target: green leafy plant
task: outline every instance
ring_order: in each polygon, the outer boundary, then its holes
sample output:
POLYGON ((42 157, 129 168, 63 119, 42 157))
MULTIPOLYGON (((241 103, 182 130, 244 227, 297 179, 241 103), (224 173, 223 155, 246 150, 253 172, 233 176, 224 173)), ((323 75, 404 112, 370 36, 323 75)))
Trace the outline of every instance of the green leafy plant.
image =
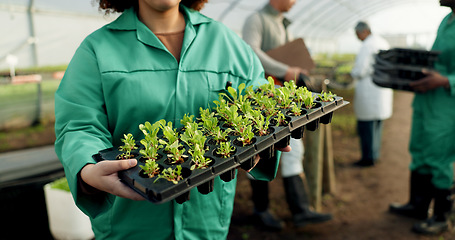
POLYGON ((329 102, 334 100, 336 96, 336 94, 332 94, 331 91, 327 92, 326 91, 322 91, 318 96, 319 99, 321 99, 321 101, 325 102, 329 102))
POLYGON ((242 142, 243 146, 246 146, 251 144, 254 136, 254 132, 252 130, 252 126, 250 125, 244 126, 242 132, 239 132, 240 136, 238 138, 239 141, 242 142))
POLYGON ((249 112, 247 116, 248 116, 253 124, 253 126, 256 130, 257 131, 259 136, 264 136, 268 134, 268 132, 270 121, 271 115, 264 117, 260 111, 256 110, 253 110, 249 112))
POLYGON ((204 109, 200 108, 201 117, 200 117, 202 128, 203 131, 208 135, 213 135, 217 129, 216 129, 218 125, 219 121, 218 120, 215 116, 215 112, 212 112, 208 109, 204 109))
POLYGON ((304 98, 303 102, 305 106, 305 108, 310 109, 314 106, 315 106, 316 102, 315 104, 314 101, 315 97, 313 96, 311 92, 307 93, 305 98, 304 98))
POLYGON ((135 141, 132 134, 130 133, 126 134, 124 134, 124 138, 120 140, 124 143, 124 145, 119 147, 119 150, 123 152, 120 156, 121 159, 128 159, 134 157, 134 155, 130 152, 133 150, 137 149, 137 147, 135 143, 135 141))
POLYGON ((285 115, 280 111, 279 111, 276 116, 276 122, 277 122, 276 126, 283 126, 287 124, 287 121, 285 115))
POLYGON ((157 162, 150 159, 148 161, 147 159, 144 166, 140 165, 140 167, 149 178, 153 178, 153 177, 158 175, 159 173, 159 166, 157 162))
POLYGON ((222 158, 226 158, 230 157, 233 152, 235 151, 235 147, 231 145, 231 142, 229 141, 225 142, 220 142, 218 149, 217 148, 216 153, 222 157, 222 158))
POLYGON ((169 146, 169 152, 171 152, 167 155, 170 164, 179 164, 184 162, 186 157, 188 156, 184 155, 185 149, 179 142, 178 140, 177 140, 170 145, 169 146))
POLYGON ((241 83, 238 87, 238 92, 232 87, 228 87, 228 89, 227 89, 230 95, 230 96, 224 93, 220 93, 220 95, 226 97, 226 98, 231 100, 233 104, 237 106, 239 109, 243 105, 246 100, 246 99, 242 94, 242 92, 245 88, 245 83, 241 83))
POLYGON ((198 144, 199 145, 195 145, 194 148, 190 149, 190 153, 192 157, 192 161, 193 163, 190 169, 192 170, 197 169, 203 169, 207 168, 212 161, 210 158, 206 158, 204 155, 206 151, 205 151, 204 147, 198 144))
POLYGON ((292 81, 284 82, 284 88, 288 89, 289 92, 291 97, 295 96, 297 89, 298 88, 297 85, 296 85, 294 80, 290 80, 292 81))
POLYGON ((224 130, 217 126, 214 132, 211 136, 212 136, 214 141, 218 144, 222 142, 226 142, 229 134, 233 131, 231 128, 227 128, 224 130))
POLYGON ((192 123, 194 122, 193 117, 194 119, 194 115, 189 115, 186 113, 185 113, 181 120, 180 121, 180 122, 185 129, 187 125, 187 124, 192 123))
POLYGON ((268 80, 268 83, 266 84, 261 85, 259 88, 262 93, 263 91, 263 94, 269 97, 273 97, 275 96, 275 92, 276 90, 274 80, 273 78, 269 76, 267 80, 268 80))
POLYGON ((296 102, 302 104, 302 102, 305 106, 305 108, 310 109, 315 105, 314 100, 315 100, 315 96, 312 95, 314 94, 305 87, 301 88, 298 88, 296 92, 295 100, 296 102))
POLYGON ((159 143, 159 139, 157 135, 159 131, 159 127, 161 123, 165 120, 161 120, 157 122, 156 121, 153 125, 148 122, 148 121, 143 124, 139 124, 139 129, 143 132, 144 136, 144 139, 141 139, 140 142, 144 147, 144 149, 142 149, 138 152, 148 159, 155 160, 156 160, 158 156, 158 150, 162 148, 163 146, 159 143))
POLYGON ((197 145, 204 146, 205 142, 207 138, 203 133, 202 131, 198 129, 198 124, 196 123, 189 123, 183 134, 181 136, 181 140, 187 144, 190 148, 195 148, 193 147, 197 145))
POLYGON ((291 90, 288 88, 283 87, 278 89, 277 88, 276 94, 277 92, 276 97, 277 101, 281 108, 286 109, 290 108, 290 106, 293 100, 292 101, 291 94, 291 90))
POLYGON ((159 140, 159 142, 165 146, 165 151, 169 152, 171 151, 170 149, 171 145, 179 139, 179 134, 177 130, 173 128, 172 123, 171 121, 167 122, 167 125, 165 121, 160 121, 159 125, 163 132, 163 135, 166 140, 167 138, 167 142, 162 139, 159 140))
POLYGON ((301 103, 297 103, 293 102, 293 104, 291 106, 291 111, 294 116, 300 116, 302 111, 301 106, 302 108, 302 104, 301 103))
POLYGON ((182 167, 179 165, 177 165, 175 169, 173 169, 170 167, 166 169, 163 170, 157 177, 154 182, 158 181, 160 179, 165 179, 174 183, 175 184, 179 183, 177 182, 183 179, 182 172, 182 167))

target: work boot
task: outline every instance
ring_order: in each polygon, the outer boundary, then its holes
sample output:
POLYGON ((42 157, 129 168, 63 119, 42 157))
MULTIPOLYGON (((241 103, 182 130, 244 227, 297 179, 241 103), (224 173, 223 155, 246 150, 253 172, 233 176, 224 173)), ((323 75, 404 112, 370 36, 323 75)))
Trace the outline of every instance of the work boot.
POLYGON ((262 226, 266 228, 271 230, 278 231, 284 228, 284 222, 278 219, 268 210, 269 204, 269 190, 267 181, 263 181, 250 179, 250 182, 252 190, 252 200, 255 208, 254 213, 254 217, 257 222, 262 226))
POLYGON ((434 213, 432 217, 428 219, 423 222, 417 223, 413 226, 412 230, 417 233, 421 234, 432 235, 436 235, 448 230, 450 225, 450 222, 448 216, 451 210, 453 203, 451 197, 451 189, 435 189, 434 208, 434 213))
POLYGON ((390 204, 389 209, 390 212, 403 216, 414 218, 422 220, 428 218, 428 210, 432 199, 432 195, 433 187, 431 181, 433 175, 427 174, 423 175, 413 171, 410 178, 410 198, 408 203, 404 204, 394 203, 390 204))
POLYGON ((293 222, 296 227, 302 227, 308 224, 311 224, 323 222, 333 219, 331 214, 318 213, 311 210, 309 201, 305 187, 302 179, 299 175, 295 175, 295 176, 283 178, 283 181, 286 195, 286 199, 293 217, 293 222))

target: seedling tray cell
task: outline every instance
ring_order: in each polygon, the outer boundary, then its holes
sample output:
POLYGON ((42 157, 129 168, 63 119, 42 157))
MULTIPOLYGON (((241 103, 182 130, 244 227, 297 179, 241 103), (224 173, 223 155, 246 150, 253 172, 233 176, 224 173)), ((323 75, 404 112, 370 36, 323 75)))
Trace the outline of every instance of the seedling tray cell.
MULTIPOLYGON (((311 109, 307 109, 299 116, 291 116, 282 110, 286 117, 288 123, 282 126, 277 126, 273 124, 269 125, 270 129, 269 134, 264 136, 255 136, 253 143, 245 146, 238 143, 238 136, 233 135, 229 135, 227 139, 235 149, 230 157, 223 158, 215 152, 219 146, 210 141, 210 137, 206 141, 206 152, 203 156, 212 160, 209 166, 204 169, 195 169, 191 170, 192 164, 192 157, 188 151, 189 147, 184 144, 185 148, 184 154, 188 156, 183 163, 175 164, 171 164, 168 159, 168 154, 162 148, 158 152, 160 157, 155 161, 160 166, 160 170, 182 168, 182 179, 175 183, 156 176, 150 178, 145 174, 140 166, 145 166, 145 159, 139 152, 143 147, 137 140, 136 144, 139 148, 132 151, 138 160, 138 166, 124 171, 119 172, 119 177, 124 183, 137 192, 150 202, 157 203, 162 203, 175 199, 178 203, 182 203, 190 198, 190 190, 196 187, 201 194, 210 194, 214 187, 214 178, 220 176, 221 180, 228 182, 235 178, 236 169, 240 167, 248 171, 254 164, 256 154, 262 157, 258 165, 269 167, 272 163, 264 162, 273 157, 277 148, 282 148, 288 145, 291 137, 300 138, 303 136, 304 128, 313 123, 330 122, 329 120, 321 121, 329 116, 330 120, 334 111, 348 103, 340 97, 334 97, 333 101, 329 102, 315 101, 316 105, 311 109)), ((119 159, 117 158, 122 152, 117 148, 109 148, 100 151, 92 157, 97 161, 119 159)))

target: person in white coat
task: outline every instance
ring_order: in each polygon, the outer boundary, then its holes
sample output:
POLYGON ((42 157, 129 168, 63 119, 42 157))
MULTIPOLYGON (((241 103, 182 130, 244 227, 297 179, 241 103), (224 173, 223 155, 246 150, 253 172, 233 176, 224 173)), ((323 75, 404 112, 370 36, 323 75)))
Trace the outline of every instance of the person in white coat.
POLYGON ((351 74, 355 81, 354 109, 357 120, 357 130, 359 135, 362 155, 361 159, 354 163, 355 166, 363 167, 374 166, 377 162, 380 156, 383 125, 383 120, 390 118, 392 115, 393 93, 392 89, 379 87, 372 80, 372 76, 374 72, 374 56, 380 50, 384 50, 389 49, 389 45, 386 40, 376 35, 372 34, 370 27, 367 23, 361 21, 356 25, 355 30, 358 39, 362 41, 362 45, 356 58, 351 74))

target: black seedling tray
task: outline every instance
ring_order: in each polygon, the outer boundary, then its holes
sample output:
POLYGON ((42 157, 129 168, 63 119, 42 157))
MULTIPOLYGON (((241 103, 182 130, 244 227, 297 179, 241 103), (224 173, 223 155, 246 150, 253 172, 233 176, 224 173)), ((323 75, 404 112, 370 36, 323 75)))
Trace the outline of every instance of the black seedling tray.
MULTIPOLYGON (((231 181, 235 176, 235 170, 240 167, 246 170, 251 169, 254 165, 254 157, 259 154, 261 157, 260 164, 265 165, 266 161, 273 158, 276 148, 281 148, 289 145, 290 138, 302 138, 305 125, 308 130, 316 130, 320 123, 329 124, 334 111, 350 103, 344 100, 340 97, 335 97, 335 100, 331 102, 325 102, 315 101, 316 105, 311 109, 305 109, 301 116, 293 116, 288 114, 286 110, 282 110, 288 120, 288 124, 284 126, 273 126, 270 123, 270 134, 265 136, 255 136, 253 144, 246 146, 239 146, 236 141, 237 136, 229 136, 229 140, 236 149, 233 155, 228 158, 219 158, 215 152, 218 146, 210 143, 210 139, 206 140, 207 149, 205 156, 212 159, 211 165, 205 169, 198 169, 190 170, 192 161, 190 155, 186 153, 188 157, 185 162, 181 164, 183 180, 180 180, 177 184, 163 179, 159 179, 155 182, 157 177, 149 178, 143 174, 140 165, 144 165, 145 161, 139 153, 142 146, 137 144, 138 148, 132 152, 137 156, 138 161, 138 165, 133 168, 119 172, 119 177, 122 181, 149 201, 155 203, 163 203, 176 198, 177 203, 182 203, 189 199, 189 193, 192 188, 197 187, 199 192, 203 194, 209 194, 213 189, 213 181, 216 176, 220 176, 223 181, 231 181)), ((123 153, 116 148, 108 148, 93 155, 93 158, 97 161, 117 159, 117 156, 123 153)), ((160 150, 160 157, 156 162, 160 165, 160 169, 174 168, 178 165, 167 163, 167 154, 160 150)), ((186 149, 189 148, 182 142, 186 149)))
POLYGON ((440 52, 434 51, 420 50, 414 49, 395 48, 388 50, 382 50, 376 55, 380 58, 394 64, 410 65, 431 68, 433 68, 434 64, 438 57, 439 53, 440 52))
POLYGON ((374 74, 372 77, 373 82, 379 86, 398 90, 409 91, 413 91, 409 85, 414 80, 398 78, 396 77, 392 77, 386 73, 379 70, 375 70, 374 74))
POLYGON ((406 65, 396 64, 392 64, 383 60, 379 60, 379 58, 376 58, 376 62, 374 65, 374 69, 382 72, 387 74, 391 77, 394 78, 405 79, 414 80, 418 80, 426 76, 422 71, 422 67, 406 65))

